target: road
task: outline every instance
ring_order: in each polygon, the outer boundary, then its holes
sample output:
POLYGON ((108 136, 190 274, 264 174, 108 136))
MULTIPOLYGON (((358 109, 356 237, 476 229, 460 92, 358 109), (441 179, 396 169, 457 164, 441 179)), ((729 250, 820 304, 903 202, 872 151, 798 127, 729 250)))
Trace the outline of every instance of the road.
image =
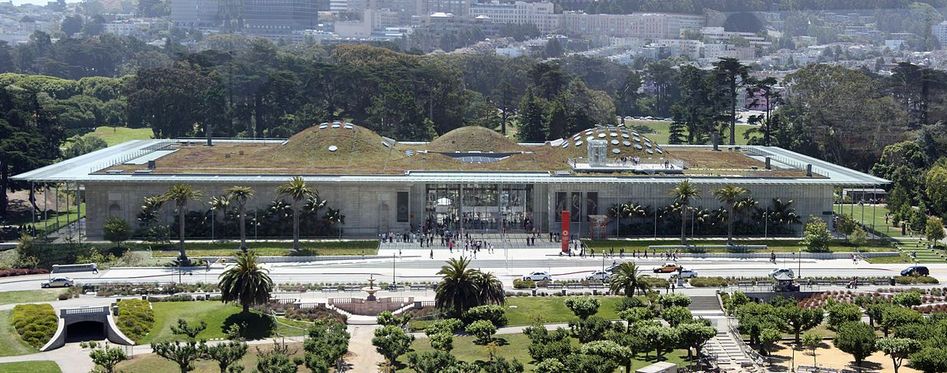
MULTIPOLYGON (((436 252, 435 259, 430 259, 430 249, 402 250, 400 258, 396 252, 381 251, 381 257, 348 259, 302 263, 271 263, 266 265, 275 283, 327 283, 366 282, 370 276, 381 282, 422 282, 439 280, 438 271, 448 257, 459 257, 461 253, 436 252)), ((634 260, 646 272, 654 276, 668 277, 668 274, 652 274, 649 270, 666 262, 663 258, 596 258, 560 257, 545 249, 497 250, 491 254, 482 251, 476 259, 472 259, 472 267, 493 273, 510 288, 514 279, 532 271, 549 271, 554 279, 580 279, 615 262, 634 260)), ((845 277, 896 276, 907 264, 872 264, 862 261, 855 263, 850 260, 824 260, 778 261, 777 265, 765 260, 680 258, 677 262, 686 268, 696 270, 700 276, 745 277, 765 277, 775 268, 790 268, 803 277, 845 277)), ((92 284, 115 282, 183 282, 187 283, 214 282, 226 268, 226 264, 216 264, 207 269, 178 271, 172 268, 155 267, 143 268, 116 268, 95 273, 67 274, 81 283, 92 284)), ((29 276, 0 280, 3 290, 25 290, 38 288, 47 276, 29 276)), ((929 264, 931 275, 943 281, 947 280, 947 264, 929 264)))

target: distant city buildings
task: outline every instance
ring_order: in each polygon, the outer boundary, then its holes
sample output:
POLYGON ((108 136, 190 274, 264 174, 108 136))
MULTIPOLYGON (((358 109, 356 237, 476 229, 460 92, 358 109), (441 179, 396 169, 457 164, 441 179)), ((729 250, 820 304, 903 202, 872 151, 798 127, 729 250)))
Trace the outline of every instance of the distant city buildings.
POLYGON ((199 28, 216 27, 219 21, 218 16, 218 12, 220 7, 219 0, 172 0, 170 3, 170 11, 172 23, 177 27, 188 28, 199 28))
POLYGON ((932 25, 932 34, 939 42, 942 47, 947 47, 947 20, 937 24, 932 25))
POLYGON ((553 3, 545 2, 529 2, 517 1, 513 3, 479 3, 471 6, 471 16, 476 17, 485 17, 494 23, 503 24, 535 25, 540 32, 545 33, 552 33, 559 30, 561 15, 555 14, 555 7, 553 3))

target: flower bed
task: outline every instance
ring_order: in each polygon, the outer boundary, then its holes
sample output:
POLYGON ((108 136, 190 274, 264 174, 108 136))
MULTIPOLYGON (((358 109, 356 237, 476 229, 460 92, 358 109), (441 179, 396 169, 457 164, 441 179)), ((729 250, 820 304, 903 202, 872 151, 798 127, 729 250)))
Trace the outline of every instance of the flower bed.
POLYGON ((161 294, 168 295, 182 293, 207 292, 215 292, 219 290, 217 284, 206 284, 202 283, 190 284, 183 284, 179 283, 171 284, 144 283, 140 284, 118 283, 113 283, 109 284, 95 285, 94 289, 99 296, 107 297, 114 296, 123 296, 146 295, 161 294))
POLYGON ((0 270, 0 277, 9 277, 26 275, 41 274, 48 274, 50 270, 39 268, 30 269, 20 268, 14 269, 4 269, 0 270))
MULTIPOLYGON (((825 306, 829 299, 833 300, 840 303, 858 303, 859 298, 871 302, 882 301, 889 302, 893 301, 897 293, 909 291, 916 291, 922 294, 921 298, 922 304, 913 308, 923 312, 938 312, 947 302, 947 297, 934 295, 921 289, 879 289, 873 292, 860 292, 847 290, 843 291, 828 291, 803 299, 798 302, 799 306, 806 308, 816 308, 825 306)), ((929 290, 942 290, 940 289, 926 289, 929 290)))

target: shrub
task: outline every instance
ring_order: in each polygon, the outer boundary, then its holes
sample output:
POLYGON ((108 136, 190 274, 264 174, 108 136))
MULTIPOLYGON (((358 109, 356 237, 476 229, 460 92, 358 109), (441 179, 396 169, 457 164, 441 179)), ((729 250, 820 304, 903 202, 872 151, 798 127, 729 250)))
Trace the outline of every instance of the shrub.
POLYGON ((488 342, 492 339, 492 335, 496 333, 496 328, 490 321, 484 320, 479 320, 472 323, 465 328, 465 332, 469 334, 477 337, 477 342, 483 344, 488 342))
POLYGON ((623 297, 620 302, 616 307, 616 310, 620 312, 628 309, 635 308, 647 307, 648 303, 646 299, 642 297, 623 297))
POLYGON ((688 296, 681 294, 666 294, 658 297, 658 303, 664 308, 668 308, 676 306, 682 307, 686 307, 691 304, 691 300, 688 296))
POLYGON ((655 277, 643 277, 645 278, 638 280, 646 284, 648 288, 653 289, 664 289, 669 287, 669 283, 666 279, 655 277))
POLYGON ((58 327, 58 318, 54 309, 50 304, 24 304, 15 306, 12 312, 12 319, 14 327, 17 332, 24 341, 31 346, 39 348, 46 344, 54 335, 58 327))
POLYGON ((463 319, 465 324, 470 324, 479 320, 485 320, 489 321, 494 325, 498 327, 506 326, 508 321, 502 306, 496 305, 483 305, 481 306, 474 307, 464 312, 463 319))
POLYGON ((928 276, 895 276, 895 282, 900 285, 926 284, 938 284, 939 282, 936 278, 928 276))
POLYGON ((599 301, 595 298, 587 297, 572 297, 565 300, 565 304, 576 316, 582 320, 584 320, 593 315, 596 314, 600 305, 599 301))
POLYGON ((513 285, 514 289, 531 289, 536 287, 536 285, 534 281, 530 280, 514 279, 513 281, 513 285))
POLYGON ((804 238, 801 243, 805 245, 808 252, 829 252, 828 245, 831 239, 831 235, 828 230, 827 223, 822 219, 814 216, 809 218, 804 227, 804 238))
POLYGON ((728 286, 729 282, 728 280, 722 277, 697 277, 689 280, 689 284, 694 287, 724 287, 728 286))
POLYGON ((121 301, 117 303, 118 313, 116 323, 119 329, 128 337, 135 341, 139 341, 150 332, 154 324, 154 313, 148 301, 137 299, 130 299, 121 301))

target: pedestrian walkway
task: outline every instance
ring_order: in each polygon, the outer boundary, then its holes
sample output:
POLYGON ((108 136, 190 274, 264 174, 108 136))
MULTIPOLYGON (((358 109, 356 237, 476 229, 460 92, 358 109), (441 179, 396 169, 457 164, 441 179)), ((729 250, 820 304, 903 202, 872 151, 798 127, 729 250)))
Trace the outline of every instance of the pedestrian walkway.
POLYGON ((733 331, 731 325, 732 319, 726 317, 713 319, 718 333, 704 345, 703 350, 705 354, 715 358, 718 365, 723 372, 765 372, 748 353, 746 346, 742 346, 743 342, 737 340, 738 336, 733 331))

